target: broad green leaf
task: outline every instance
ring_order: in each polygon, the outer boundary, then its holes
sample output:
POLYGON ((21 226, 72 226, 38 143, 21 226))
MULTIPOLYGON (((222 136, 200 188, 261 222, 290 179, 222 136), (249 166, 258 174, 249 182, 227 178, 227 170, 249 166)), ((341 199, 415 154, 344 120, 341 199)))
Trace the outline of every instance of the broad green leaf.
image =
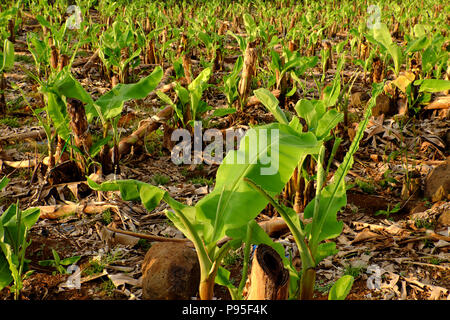
POLYGON ((230 277, 231 272, 222 267, 219 267, 215 280, 215 283, 226 287, 230 289, 235 289, 235 287, 233 283, 231 282, 230 277))
POLYGON ((326 109, 324 102, 321 100, 312 100, 300 99, 296 104, 294 108, 299 116, 305 120, 308 127, 308 131, 316 133, 318 126, 319 119, 321 119, 325 113, 326 109))
POLYGON ((248 35, 252 37, 254 37, 258 34, 256 34, 257 30, 257 26, 253 18, 250 14, 246 13, 244 13, 243 18, 245 28, 248 35))
POLYGON ((60 264, 60 259, 59 255, 55 249, 52 249, 52 253, 54 258, 55 264, 58 265, 60 264))
POLYGON ((161 80, 163 75, 162 69, 158 66, 150 75, 133 84, 119 84, 112 89, 107 93, 103 95, 95 102, 100 108, 105 119, 110 119, 118 116, 121 112, 125 101, 132 99, 144 99, 149 93, 155 89, 161 80))
POLYGON ((436 79, 422 79, 420 80, 416 80, 414 83, 415 86, 420 86, 419 91, 420 92, 427 92, 431 93, 444 91, 449 90, 450 90, 450 81, 448 80, 436 79))
POLYGON ((287 125, 289 123, 284 113, 279 106, 278 107, 279 102, 275 96, 268 90, 264 88, 261 88, 254 91, 255 96, 259 99, 264 106, 271 112, 279 123, 287 125))
POLYGON ((241 142, 239 150, 229 152, 217 172, 215 190, 197 202, 198 218, 214 226, 214 234, 205 235, 206 242, 214 242, 225 236, 227 230, 242 227, 255 217, 269 202, 242 179, 246 177, 258 184, 272 196, 280 192, 290 178, 301 157, 306 154, 317 153, 319 144, 312 133, 298 133, 285 124, 274 123, 249 130, 241 142))
POLYGON ((69 257, 61 260, 60 263, 62 265, 71 265, 79 261, 81 257, 82 256, 71 256, 73 257, 69 257))
POLYGON ((339 97, 340 92, 341 88, 340 82, 340 78, 339 74, 336 74, 336 76, 333 82, 332 86, 328 86, 324 88, 323 93, 323 100, 325 104, 326 107, 330 107, 335 105, 336 104, 339 97))
POLYGON ((43 26, 49 29, 52 29, 52 25, 43 17, 44 16, 38 15, 36 18, 37 21, 43 26))
POLYGON ((189 101, 190 97, 189 95, 189 91, 183 87, 178 83, 177 83, 174 89, 180 101, 183 106, 186 105, 189 101))
POLYGON ((40 214, 40 209, 38 208, 30 208, 23 211, 22 212, 22 218, 21 220, 24 226, 25 226, 29 229, 30 228, 36 223, 39 218, 40 214))
POLYGON ((337 280, 330 290, 328 298, 330 300, 345 300, 345 299, 349 293, 352 287, 354 280, 353 276, 349 275, 345 275, 338 280, 337 280))
POLYGON ((68 98, 72 98, 77 99, 81 101, 86 104, 93 105, 93 100, 89 94, 79 82, 71 74, 66 72, 62 72, 59 77, 55 82, 52 87, 59 94, 64 96, 68 98))
POLYGON ((381 23, 379 28, 373 28, 373 37, 384 49, 388 51, 394 61, 395 69, 396 74, 398 74, 402 57, 402 53, 400 47, 392 41, 392 39, 388 28, 386 24, 381 23))
POLYGON ((336 110, 337 109, 333 109, 329 110, 319 119, 316 132, 316 135, 319 140, 324 138, 329 135, 331 129, 335 128, 339 122, 343 121, 344 117, 344 115, 336 110))
POLYGON ((388 48, 388 50, 394 62, 395 73, 398 74, 400 70, 400 67, 402 59, 403 58, 401 48, 397 45, 393 43, 388 48))
POLYGON ((0 288, 4 284, 9 285, 13 281, 18 284, 20 280, 19 277, 19 273, 17 268, 19 264, 18 258, 13 252, 12 246, 8 243, 0 241, 0 273, 0 288), (10 269, 7 272, 4 266, 5 265, 4 261, 6 261, 6 264, 8 267, 10 269), (9 275, 8 277, 8 272, 9 271, 9 275))
POLYGON ((207 85, 209 79, 211 75, 211 68, 206 68, 188 85, 188 89, 190 93, 190 97, 192 114, 192 120, 196 120, 198 109, 203 92, 207 85))
POLYGON ((302 64, 302 60, 299 58, 293 58, 293 59, 288 61, 283 67, 283 72, 287 72, 301 65, 302 64))
POLYGON ((314 132, 317 128, 318 117, 314 106, 311 102, 311 101, 304 99, 300 99, 296 104, 294 108, 296 111, 298 116, 306 121, 307 127, 308 125, 308 130, 314 132))
POLYGON ((128 201, 141 201, 146 209, 149 211, 153 210, 163 199, 175 212, 167 211, 166 213, 167 217, 171 220, 178 229, 191 240, 194 240, 189 237, 189 233, 177 212, 182 214, 200 231, 203 226, 199 224, 195 225, 195 208, 180 203, 169 196, 167 192, 155 186, 135 180, 120 180, 104 182, 100 185, 88 178, 87 179, 89 187, 95 190, 106 191, 119 191, 123 200, 128 201))
POLYGON ((382 23, 380 23, 379 28, 373 28, 373 36, 375 40, 382 44, 385 49, 386 49, 393 43, 392 40, 391 35, 388 28, 386 24, 382 23))
POLYGON ((415 52, 420 51, 424 49, 430 45, 431 41, 432 40, 425 36, 423 36, 423 37, 415 39, 412 41, 407 45, 405 53, 415 52))
POLYGON ((163 198, 166 192, 157 187, 147 184, 142 184, 140 187, 140 198, 145 207, 148 211, 150 211, 157 207, 163 198))
POLYGON ((178 104, 173 103, 169 96, 168 96, 164 93, 161 91, 157 90, 156 93, 161 100, 165 103, 171 106, 174 111, 183 124, 184 126, 183 116, 183 112, 182 107, 177 105, 178 104))
POLYGON ((272 69, 273 67, 274 71, 277 70, 281 71, 281 59, 279 55, 275 50, 271 50, 272 65, 272 69))
POLYGON ((3 228, 0 233, 0 242, 7 242, 16 248, 21 244, 25 236, 25 231, 24 227, 29 228, 35 224, 39 218, 40 210, 39 208, 30 208, 24 211, 21 211, 20 235, 18 235, 19 230, 16 212, 19 210, 15 204, 13 204, 4 212, 0 218, 0 223, 3 228), (19 243, 16 241, 19 240, 19 243))
POLYGON ((55 261, 53 260, 41 260, 37 263, 41 266, 47 267, 51 267, 55 266, 55 261))
POLYGON ((175 106, 175 105, 168 95, 159 90, 157 90, 156 93, 159 98, 165 103, 173 107, 175 106))
POLYGON ((312 57, 300 57, 301 61, 301 63, 298 69, 295 70, 295 74, 298 76, 302 76, 305 72, 306 70, 314 67, 318 64, 319 60, 318 56, 314 56, 312 57))
POLYGON ((139 56, 142 50, 141 48, 137 48, 139 49, 134 52, 133 53, 129 58, 122 62, 122 68, 126 67, 129 63, 139 56))
POLYGON ((425 26, 421 24, 415 24, 413 30, 414 30, 414 34, 416 38, 423 37, 425 37, 427 33, 425 29, 425 26))
POLYGON ((430 47, 426 48, 422 54, 422 73, 425 74, 429 73, 434 67, 438 59, 438 55, 434 47, 435 46, 428 46, 430 47))
POLYGON ((295 130, 296 132, 301 133, 303 129, 303 126, 300 121, 299 117, 295 116, 294 116, 291 121, 290 120, 289 126, 295 130))

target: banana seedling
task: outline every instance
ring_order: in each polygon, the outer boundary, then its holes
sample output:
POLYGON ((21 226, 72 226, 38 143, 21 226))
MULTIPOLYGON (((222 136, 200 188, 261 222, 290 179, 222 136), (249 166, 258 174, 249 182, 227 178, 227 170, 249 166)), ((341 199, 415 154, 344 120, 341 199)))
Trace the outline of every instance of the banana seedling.
POLYGON ((211 68, 206 68, 188 85, 187 89, 181 86, 178 82, 174 89, 177 95, 177 101, 173 102, 169 96, 160 91, 156 92, 159 98, 165 103, 174 109, 175 122, 180 121, 184 129, 189 126, 193 129, 194 121, 200 120, 201 115, 210 109, 207 103, 201 99, 204 91, 208 86, 208 81, 211 75, 211 68))
POLYGON ((0 69, 0 114, 2 115, 6 114, 6 105, 5 94, 6 84, 5 73, 13 68, 14 64, 14 46, 12 42, 6 39, 3 45, 3 50, 0 56, 0 64, 1 62, 0 69))
POLYGON ((232 108, 233 104, 239 96, 238 89, 239 75, 242 69, 243 65, 243 57, 238 57, 231 73, 223 77, 223 85, 221 88, 222 92, 225 94, 229 108, 232 108))
MULTIPOLYGON (((36 223, 39 218, 40 212, 39 208, 32 208, 22 211, 19 207, 19 203, 16 204, 10 205, 7 210, 0 215, 0 291, 7 286, 14 282, 10 289, 14 294, 14 299, 18 300, 20 292, 23 287, 23 281, 32 271, 25 272, 29 261, 25 257, 26 248, 31 244, 31 240, 27 242, 28 232, 32 226, 36 223)), ((0 182, 0 191, 8 184, 9 179, 4 176, 0 182)))
POLYGON ((372 43, 379 46, 380 52, 382 56, 384 61, 383 66, 387 61, 388 57, 390 56, 394 63, 394 72, 397 77, 399 74, 401 65, 404 59, 404 54, 400 46, 393 41, 387 25, 381 22, 378 27, 374 27, 371 33, 365 34, 365 37, 372 43))
POLYGON ((282 88, 282 82, 287 80, 286 77, 288 73, 295 73, 294 79, 299 79, 304 73, 307 69, 315 65, 315 61, 307 57, 301 57, 298 51, 291 52, 288 48, 283 48, 283 51, 281 57, 279 53, 274 50, 271 50, 271 59, 270 69, 275 73, 276 77, 276 89, 282 90, 287 88, 282 88))

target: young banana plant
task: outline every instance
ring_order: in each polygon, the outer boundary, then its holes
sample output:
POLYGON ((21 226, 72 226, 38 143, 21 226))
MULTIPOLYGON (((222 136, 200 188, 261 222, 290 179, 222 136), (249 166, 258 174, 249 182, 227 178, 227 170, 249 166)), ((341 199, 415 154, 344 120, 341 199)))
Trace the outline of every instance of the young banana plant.
POLYGON ((6 105, 5 94, 6 84, 5 73, 13 68, 14 64, 14 46, 12 42, 6 39, 3 45, 3 50, 0 56, 0 64, 1 62, 0 69, 0 114, 5 115, 7 110, 6 105))
POLYGON ((178 98, 178 102, 173 102, 170 97, 161 91, 157 91, 158 97, 165 103, 174 109, 175 122, 180 121, 183 127, 193 127, 194 121, 199 120, 201 115, 210 109, 207 103, 201 99, 204 91, 208 86, 208 81, 211 75, 211 68, 206 68, 189 84, 187 89, 182 86, 178 83, 174 89, 178 98))
POLYGON ((262 186, 272 197, 278 194, 289 179, 299 160, 306 155, 319 152, 319 144, 312 133, 298 133, 285 124, 275 123, 251 129, 241 141, 240 148, 229 152, 217 171, 215 189, 193 206, 186 206, 172 199, 165 190, 140 182, 131 180, 120 180, 108 182, 98 185, 89 180, 92 189, 108 191, 119 190, 124 200, 141 200, 148 210, 153 210, 162 199, 173 209, 166 212, 167 216, 175 225, 195 246, 200 265, 201 273, 199 292, 201 299, 212 299, 215 281, 227 286, 234 298, 240 298, 245 280, 236 288, 230 285, 229 273, 220 267, 223 257, 230 248, 239 246, 242 242, 246 243, 247 258, 249 245, 264 243, 272 246, 284 258, 283 248, 279 245, 274 245, 268 236, 253 220, 266 206, 269 200, 244 182, 244 178, 248 178, 262 186), (267 165, 267 157, 274 161, 267 165), (226 236, 233 240, 223 242, 226 236), (255 150, 254 145, 261 146, 255 150))
POLYGON ((102 35, 100 39, 100 48, 99 55, 108 72, 111 71, 118 76, 120 83, 127 83, 129 80, 129 69, 137 66, 140 62, 139 57, 142 49, 138 48, 134 51, 135 35, 130 25, 125 23, 124 21, 116 20, 102 35))
POLYGON ((386 61, 389 54, 394 63, 394 72, 397 78, 399 74, 401 65, 404 59, 404 55, 400 46, 399 46, 392 40, 391 35, 388 28, 386 24, 380 23, 378 27, 373 28, 371 33, 365 35, 366 38, 371 42, 379 46, 381 52, 384 57, 384 61, 386 61))

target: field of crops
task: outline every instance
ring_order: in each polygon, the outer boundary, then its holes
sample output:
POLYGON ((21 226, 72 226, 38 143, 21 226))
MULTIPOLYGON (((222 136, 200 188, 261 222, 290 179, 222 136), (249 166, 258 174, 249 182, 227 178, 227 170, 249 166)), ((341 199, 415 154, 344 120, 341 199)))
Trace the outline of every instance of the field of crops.
POLYGON ((420 1, 279 0, 209 1, 84 0, 2 0, 0 8, 0 300, 192 300, 450 300, 450 63, 450 2, 420 1))

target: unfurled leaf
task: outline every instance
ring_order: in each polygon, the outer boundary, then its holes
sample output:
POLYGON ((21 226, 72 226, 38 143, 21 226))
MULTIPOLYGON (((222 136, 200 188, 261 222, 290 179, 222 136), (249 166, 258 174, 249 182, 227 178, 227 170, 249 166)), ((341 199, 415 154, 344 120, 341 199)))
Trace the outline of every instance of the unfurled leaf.
POLYGON ((9 268, 9 264, 0 247, 0 290, 9 285, 13 280, 10 269, 9 268))
POLYGON ((323 100, 325 104, 326 107, 330 107, 335 105, 337 103, 341 89, 340 78, 339 74, 337 73, 333 82, 331 86, 328 86, 324 88, 323 93, 323 100))
POLYGON ((199 110, 200 101, 204 90, 205 90, 208 84, 208 81, 211 75, 211 68, 206 68, 188 85, 188 89, 190 93, 190 99, 192 114, 192 120, 196 120, 196 117, 199 110))
POLYGON ((373 28, 373 37, 383 48, 385 50, 390 54, 394 62, 395 68, 395 73, 398 74, 401 63, 403 57, 402 52, 400 48, 397 44, 393 42, 388 28, 386 24, 380 22, 379 28, 373 28))
POLYGON ((3 58, 2 65, 0 68, 0 72, 3 72, 8 71, 12 69, 14 65, 14 44, 7 39, 4 41, 3 50, 3 58))

